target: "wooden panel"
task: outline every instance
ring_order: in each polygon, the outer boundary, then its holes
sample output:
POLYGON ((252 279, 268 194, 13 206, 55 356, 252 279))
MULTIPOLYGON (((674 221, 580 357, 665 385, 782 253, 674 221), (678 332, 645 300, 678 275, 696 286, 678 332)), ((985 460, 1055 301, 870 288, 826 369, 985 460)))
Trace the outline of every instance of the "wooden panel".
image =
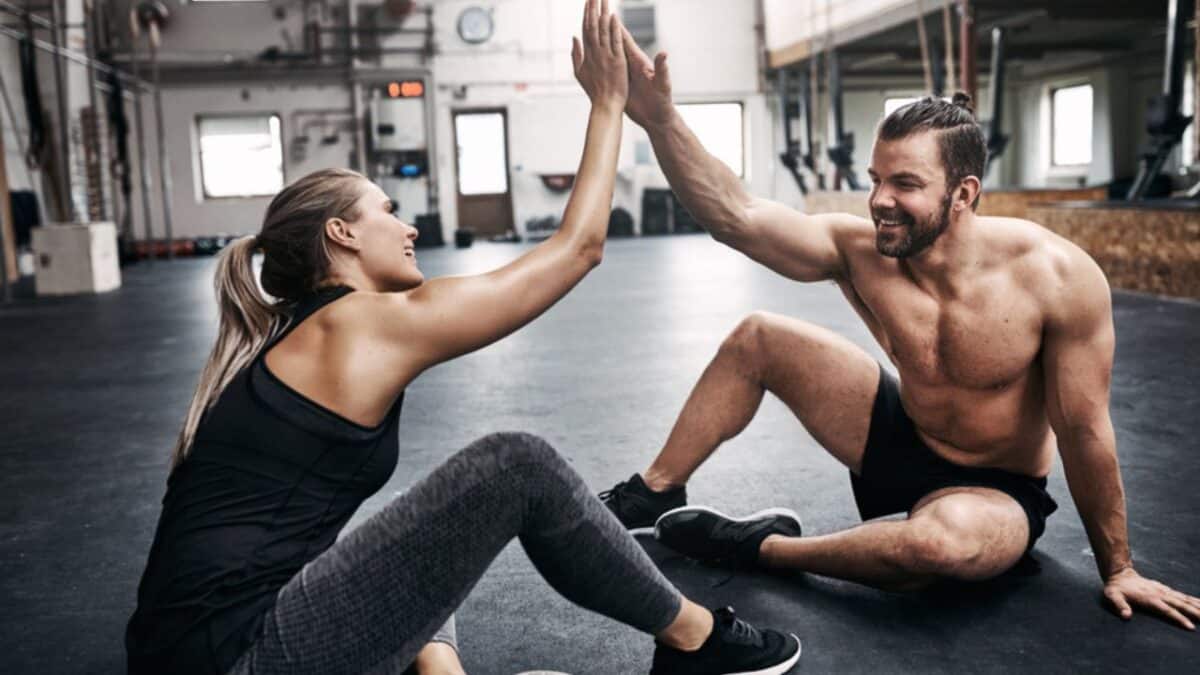
POLYGON ((811 191, 805 197, 804 211, 810 213, 847 213, 864 218, 870 218, 868 203, 869 195, 868 191, 811 191))
POLYGON ((1107 188, 1103 187, 1094 188, 999 191, 986 191, 982 194, 978 211, 980 215, 1021 218, 1028 218, 1027 211, 1031 205, 1059 201, 1099 201, 1107 199, 1107 188))
POLYGON ((1112 287, 1180 297, 1200 299, 1200 210, 1163 210, 1093 207, 1084 208, 1061 205, 1042 205, 1029 207, 1029 218, 1076 243, 1093 257, 1105 272, 1112 287))

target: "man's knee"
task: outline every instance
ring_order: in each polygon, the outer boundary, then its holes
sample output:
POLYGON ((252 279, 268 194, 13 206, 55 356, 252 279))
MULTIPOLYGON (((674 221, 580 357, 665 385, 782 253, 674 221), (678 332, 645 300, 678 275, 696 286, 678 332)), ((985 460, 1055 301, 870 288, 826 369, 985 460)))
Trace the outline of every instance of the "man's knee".
POLYGON ((776 328, 775 317, 767 312, 757 311, 743 318, 724 340, 720 349, 723 354, 731 356, 740 363, 756 369, 769 360, 769 333, 776 328))
POLYGON ((903 556, 910 570, 920 576, 935 579, 948 579, 971 580, 981 578, 987 567, 982 533, 978 531, 981 522, 959 505, 937 506, 937 511, 910 521, 910 531, 903 547, 903 556))

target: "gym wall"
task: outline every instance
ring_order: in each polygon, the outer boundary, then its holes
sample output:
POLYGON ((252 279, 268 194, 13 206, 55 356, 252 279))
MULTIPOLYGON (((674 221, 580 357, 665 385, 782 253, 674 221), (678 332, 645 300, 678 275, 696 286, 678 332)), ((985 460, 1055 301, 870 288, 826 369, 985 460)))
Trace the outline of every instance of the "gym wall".
MULTIPOLYGON (((520 231, 529 218, 561 214, 569 195, 548 192, 537 174, 546 171, 545 148, 530 146, 530 138, 581 138, 586 125, 586 101, 573 78, 569 54, 570 36, 579 32, 579 6, 554 0, 514 0, 494 5, 495 35, 483 45, 466 45, 456 33, 457 14, 471 2, 457 0, 434 3, 435 40, 440 50, 430 63, 435 121, 438 201, 445 237, 450 239, 456 226, 455 162, 452 126, 453 110, 504 106, 508 111, 510 184, 513 192, 514 221, 520 231), (577 108, 582 114, 555 114, 577 108)), ((685 102, 743 102, 746 175, 753 190, 772 195, 776 179, 771 120, 766 100, 759 88, 755 3, 718 0, 656 0, 657 42, 651 50, 668 50, 677 100, 685 102)), ((288 163, 288 113, 319 101, 333 107, 349 106, 346 87, 300 87, 278 82, 274 87, 234 85, 165 88, 164 108, 174 189, 172 209, 176 237, 255 231, 267 199, 204 200, 199 190, 194 128, 195 115, 211 112, 278 112, 284 120, 285 179, 291 180, 318 166, 347 165, 351 147, 349 134, 338 145, 312 152, 302 166, 288 163), (242 90, 250 91, 250 100, 241 100, 242 90)), ((191 3, 173 8, 172 22, 164 33, 163 60, 219 57, 223 50, 240 59, 273 44, 282 44, 281 30, 299 40, 299 23, 293 10, 280 22, 264 4, 217 3, 210 5, 191 3)), ((644 133, 628 124, 615 202, 639 218, 642 189, 667 185, 656 164, 638 165, 633 161, 637 143, 646 141, 644 133)), ((415 55, 384 55, 380 68, 422 68, 415 55)), ((579 147, 552 148, 568 174, 578 165, 579 147)), ((382 39, 383 47, 412 43, 402 36, 382 39)), ((145 230, 139 221, 136 230, 140 238, 145 230)), ((161 228, 156 205, 155 228, 161 228)))

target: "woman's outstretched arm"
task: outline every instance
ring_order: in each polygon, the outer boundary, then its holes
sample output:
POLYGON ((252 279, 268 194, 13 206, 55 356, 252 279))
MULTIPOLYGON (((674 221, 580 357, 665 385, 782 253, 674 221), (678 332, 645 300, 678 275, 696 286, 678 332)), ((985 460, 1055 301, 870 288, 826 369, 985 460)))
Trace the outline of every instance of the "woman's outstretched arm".
POLYGON ((608 11, 608 0, 587 0, 584 11, 582 42, 574 38, 572 53, 575 75, 592 102, 585 145, 576 180, 559 230, 551 237, 513 262, 486 274, 434 279, 411 291, 390 296, 378 323, 382 330, 394 332, 395 342, 404 352, 403 359, 417 371, 494 342, 533 320, 562 297, 601 261, 611 205, 621 135, 622 113, 628 91, 628 80, 619 19, 608 11))

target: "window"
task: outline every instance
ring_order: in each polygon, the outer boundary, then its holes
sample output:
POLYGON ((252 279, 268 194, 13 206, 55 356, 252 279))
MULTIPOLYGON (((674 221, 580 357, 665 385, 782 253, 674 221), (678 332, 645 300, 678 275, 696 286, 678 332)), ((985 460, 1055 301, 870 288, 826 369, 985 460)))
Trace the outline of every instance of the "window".
POLYGON ((273 114, 257 115, 214 115, 197 117, 202 185, 205 198, 270 196, 282 189, 284 183, 280 117, 273 114))
POLYGON ((1076 166, 1090 164, 1092 157, 1093 100, 1093 87, 1088 84, 1053 89, 1051 95, 1051 130, 1052 148, 1051 165, 1056 166, 1076 166))
POLYGON ((910 103, 920 100, 920 97, 893 97, 885 99, 884 105, 884 117, 888 116, 896 110, 910 103))
POLYGON ((722 161, 740 178, 744 175, 743 165, 744 159, 743 138, 742 103, 724 103, 678 104, 677 109, 682 119, 695 134, 707 151, 722 161))
POLYGON ((454 126, 458 157, 458 183, 460 195, 502 194, 508 192, 505 116, 502 112, 483 112, 479 113, 457 113, 454 118, 454 126))

